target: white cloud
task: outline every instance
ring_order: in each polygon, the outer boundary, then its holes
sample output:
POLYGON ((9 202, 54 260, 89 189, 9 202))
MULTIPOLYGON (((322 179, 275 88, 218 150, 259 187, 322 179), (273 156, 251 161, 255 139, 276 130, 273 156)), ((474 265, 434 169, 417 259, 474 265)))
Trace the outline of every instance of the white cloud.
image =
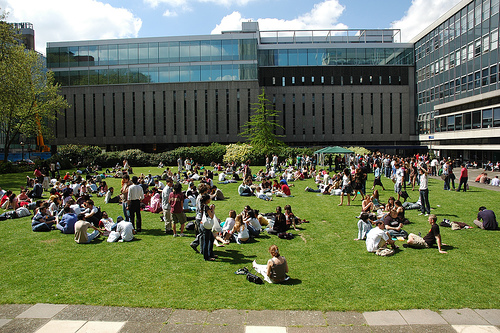
POLYGON ((190 3, 192 2, 211 3, 222 6, 229 7, 233 5, 244 6, 249 3, 257 0, 142 0, 147 3, 155 9, 160 3, 165 4, 174 7, 187 8, 191 7, 190 3))
POLYGON ((336 22, 346 7, 339 4, 338 0, 327 0, 314 5, 311 11, 291 20, 287 20, 272 18, 263 18, 255 19, 242 17, 241 13, 236 11, 224 17, 218 25, 212 30, 211 34, 218 34, 224 31, 241 30, 241 23, 251 20, 258 21, 260 30, 303 30, 326 29, 347 29, 347 25, 336 22))
POLYGON ((412 3, 404 17, 397 21, 393 22, 391 27, 401 29, 402 41, 409 41, 453 7, 462 0, 412 0, 412 3))
POLYGON ((136 37, 142 25, 141 19, 135 16, 128 9, 112 7, 111 5, 94 0, 81 0, 77 1, 59 0, 44 1, 36 0, 0 0, 0 8, 4 9, 9 12, 8 21, 13 22, 31 22, 34 26, 35 34, 36 50, 45 54, 46 42, 50 41, 102 39, 136 37))
POLYGON ((178 15, 177 12, 173 11, 167 10, 163 13, 163 16, 168 17, 174 17, 178 15))

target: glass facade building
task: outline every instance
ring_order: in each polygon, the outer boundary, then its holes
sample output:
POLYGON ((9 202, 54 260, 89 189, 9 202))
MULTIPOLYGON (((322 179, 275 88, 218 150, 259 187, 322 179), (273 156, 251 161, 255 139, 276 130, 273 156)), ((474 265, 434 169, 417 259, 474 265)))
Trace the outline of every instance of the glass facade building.
POLYGON ((417 89, 418 129, 420 141, 437 150, 441 150, 445 155, 465 159, 500 159, 498 152, 500 145, 500 90, 498 73, 500 64, 498 41, 499 27, 499 0, 476 0, 461 2, 449 12, 415 38, 415 62, 417 89))
POLYGON ((414 96, 414 59, 413 44, 401 43, 399 30, 320 30, 298 31, 260 31, 256 22, 244 22, 241 31, 225 32, 219 35, 148 38, 47 43, 47 62, 71 107, 63 111, 55 125, 55 144, 76 143, 96 144, 111 149, 120 149, 134 147, 146 150, 164 149, 187 144, 229 143, 241 141, 240 130, 251 117, 253 105, 263 88, 274 107, 280 112, 279 121, 285 129, 279 131, 289 145, 317 144, 321 145, 332 144, 386 146, 392 145, 411 146, 416 143, 410 139, 416 135, 414 96))

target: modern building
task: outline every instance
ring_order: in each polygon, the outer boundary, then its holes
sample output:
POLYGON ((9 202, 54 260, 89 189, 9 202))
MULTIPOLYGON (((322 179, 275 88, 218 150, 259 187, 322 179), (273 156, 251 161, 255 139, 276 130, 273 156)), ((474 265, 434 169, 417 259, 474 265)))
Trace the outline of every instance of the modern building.
POLYGON ((181 145, 208 144, 212 142, 227 143, 243 141, 239 134, 251 115, 253 104, 263 88, 272 107, 281 112, 278 121, 284 128, 277 131, 288 145, 358 145, 401 153, 430 148, 445 156, 461 157, 465 159, 499 159, 500 135, 500 90, 498 86, 498 0, 464 0, 407 44, 401 42, 400 31, 395 29, 282 31, 260 31, 257 22, 244 22, 240 31, 230 31, 217 35, 145 38, 47 43, 47 65, 53 71, 71 108, 64 110, 55 125, 55 144, 78 143, 99 145, 108 149, 138 148, 149 151, 161 150, 181 145))
POLYGON ((251 115, 253 105, 263 88, 274 109, 281 111, 278 121, 285 129, 277 131, 289 145, 326 145, 331 144, 381 146, 397 145, 402 147, 416 145, 415 89, 413 53, 413 44, 398 43, 399 30, 259 31, 257 22, 245 22, 241 31, 227 32, 217 35, 129 39, 49 43, 47 49, 48 67, 53 70, 71 107, 65 110, 55 125, 55 144, 76 143, 95 144, 111 149, 133 147, 148 150, 171 148, 179 145, 239 142, 244 139, 238 135, 251 115))
POLYGON ((417 99, 419 141, 434 150, 441 151, 442 155, 467 160, 485 161, 490 160, 500 160, 500 99, 498 31, 499 25, 499 0, 469 0, 461 2, 414 38, 417 99))

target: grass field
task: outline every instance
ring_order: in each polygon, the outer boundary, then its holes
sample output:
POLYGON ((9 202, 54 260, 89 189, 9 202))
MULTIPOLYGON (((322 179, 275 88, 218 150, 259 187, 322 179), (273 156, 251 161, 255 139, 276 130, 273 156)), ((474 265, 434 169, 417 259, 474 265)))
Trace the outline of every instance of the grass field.
MULTIPOLYGON (((341 198, 304 192, 305 187, 314 185, 313 180, 299 181, 291 189, 293 198, 279 198, 266 202, 255 197, 238 197, 237 184, 219 185, 229 200, 215 202, 217 216, 224 221, 229 210, 241 211, 246 204, 263 212, 272 212, 277 205, 291 204, 295 214, 311 222, 301 225, 294 240, 282 240, 274 236, 262 235, 250 244, 231 244, 223 248, 214 248, 220 258, 215 262, 206 262, 188 246, 193 237, 177 238, 164 234, 159 214, 143 212, 143 232, 131 243, 108 243, 102 238, 92 244, 80 245, 75 243, 72 236, 53 231, 46 233, 31 232, 30 218, 0 221, 0 303, 53 303, 200 309, 234 308, 241 309, 361 310, 428 308, 433 309, 458 308, 500 308, 500 289, 495 286, 500 275, 499 255, 499 232, 475 229, 454 231, 441 227, 441 232, 448 254, 439 254, 436 248, 423 250, 403 249, 391 257, 380 257, 367 252, 364 241, 352 241, 357 235, 356 217, 361 209, 360 197, 350 206, 337 207, 341 198), (257 285, 247 282, 244 276, 233 274, 237 269, 246 266, 250 268, 253 260, 263 264, 269 259, 267 248, 275 243, 289 262, 291 281, 284 285, 257 285)), ((442 191, 442 181, 431 179, 429 183, 431 206, 439 221, 446 218, 471 224, 480 205, 495 209, 500 201, 500 193, 473 187, 466 193, 442 191)), ((425 234, 430 229, 426 218, 413 209, 405 214, 413 224, 405 226, 406 231, 425 234)), ((24 185, 26 174, 0 175, 0 187, 18 192, 19 186, 24 185)), ((104 205, 101 197, 93 199, 115 219, 123 213, 119 204, 104 205)), ((383 179, 387 191, 381 191, 382 202, 393 194, 391 180, 383 179)), ((160 173, 159 168, 135 168, 136 173, 160 173)), ((107 184, 119 189, 119 180, 109 178, 107 184)), ((410 201, 418 200, 418 191, 410 192, 410 201)), ((366 187, 371 187, 371 174, 366 187)))

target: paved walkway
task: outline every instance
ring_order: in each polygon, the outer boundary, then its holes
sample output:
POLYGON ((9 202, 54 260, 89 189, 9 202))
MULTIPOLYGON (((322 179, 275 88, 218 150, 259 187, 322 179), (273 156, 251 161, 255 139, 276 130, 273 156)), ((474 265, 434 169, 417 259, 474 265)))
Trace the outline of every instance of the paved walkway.
MULTIPOLYGON (((476 183, 475 180, 478 175, 484 171, 483 169, 468 169, 468 183, 469 187, 477 187, 491 190, 496 191, 500 191, 500 186, 492 186, 488 184, 484 184, 476 183)), ((460 171, 460 167, 452 169, 456 177, 455 184, 456 188, 458 188, 459 183, 460 171)), ((498 175, 500 179, 500 173, 496 172, 486 171, 489 178, 493 178, 498 175)), ((430 178, 438 179, 442 181, 439 176, 434 176, 430 178)), ((408 186, 407 189, 408 191, 408 186)), ((410 189, 411 191, 411 186, 410 189)))
POLYGON ((429 310, 411 310, 363 312, 279 311, 265 310, 259 311, 226 309, 211 311, 159 309, 74 305, 34 304, 36 305, 14 304, 0 305, 0 332, 47 333, 100 332, 104 333, 127 332, 190 332, 287 333, 362 332, 454 332, 470 333, 481 332, 500 333, 500 309, 491 310, 453 309, 436 312, 429 310))

